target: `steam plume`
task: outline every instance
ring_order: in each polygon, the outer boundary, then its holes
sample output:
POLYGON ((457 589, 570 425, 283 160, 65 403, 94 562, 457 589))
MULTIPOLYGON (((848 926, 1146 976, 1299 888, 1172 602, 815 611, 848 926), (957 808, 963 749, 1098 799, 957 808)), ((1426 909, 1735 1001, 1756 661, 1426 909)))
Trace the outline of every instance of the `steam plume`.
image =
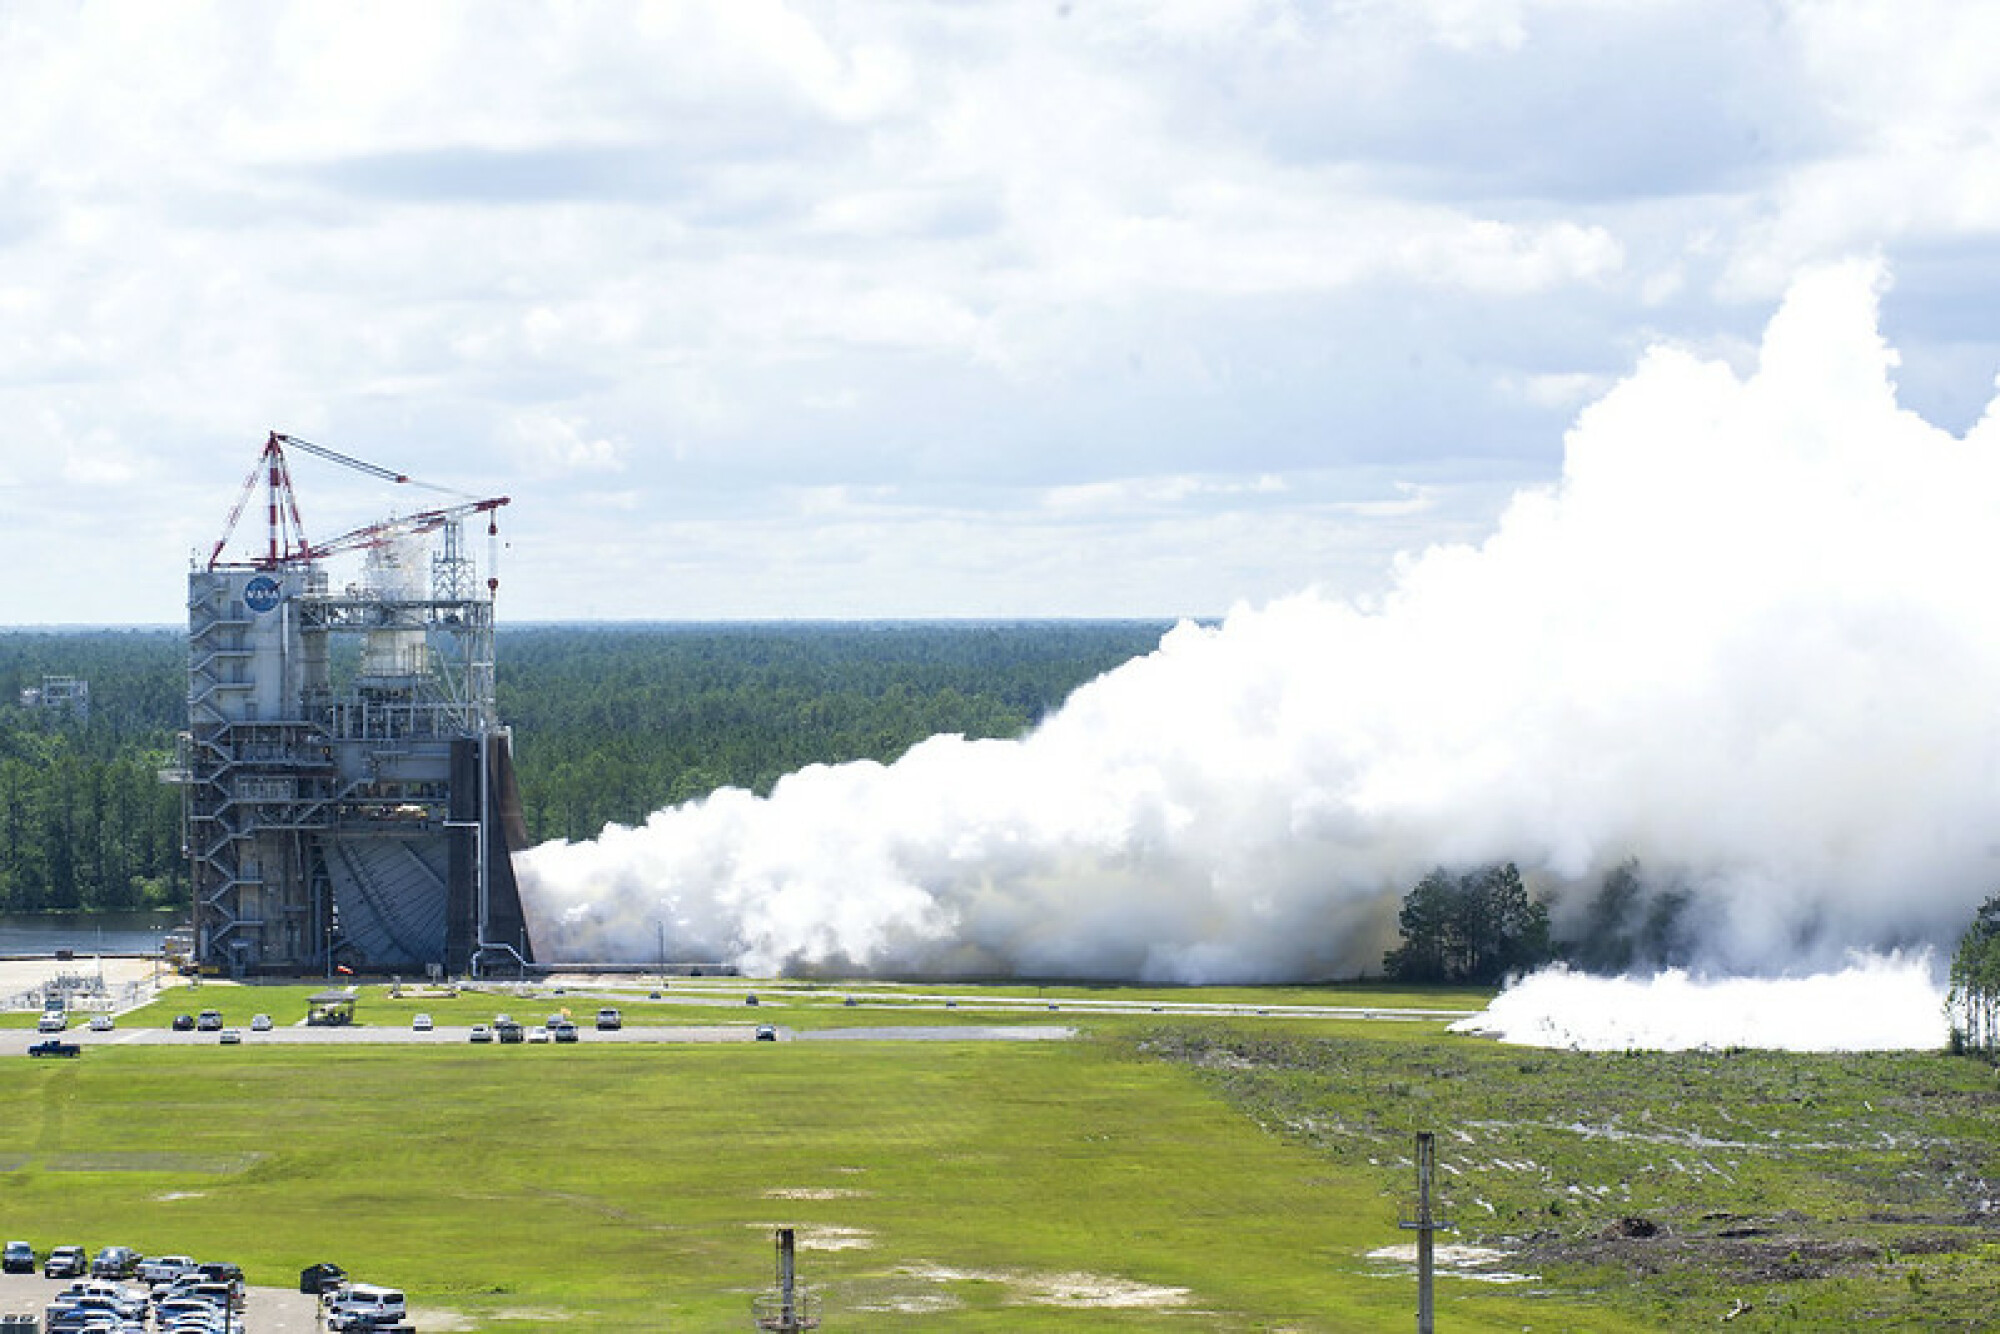
POLYGON ((1770 323, 1753 371, 1661 346, 1573 426, 1559 483, 1519 493, 1486 543, 1407 556, 1380 603, 1358 605, 1308 593, 1170 632, 1156 651, 1083 687, 1035 733, 1016 742, 932 738, 895 764, 811 768, 785 778, 767 800, 728 790, 584 843, 544 845, 520 857, 523 887, 543 950, 574 959, 651 958, 661 920, 673 955, 733 959, 745 968, 1200 981, 1317 979, 1379 968, 1401 894, 1430 867, 1513 859, 1565 918, 1606 871, 1627 859, 1694 892, 1705 965, 1765 973, 1838 965, 1848 948, 1947 942, 1995 882, 1996 688, 2000 678, 2000 426, 1993 411, 1961 440, 1900 409, 1875 317, 1879 272, 1855 263, 1802 277, 1770 323))
POLYGON ((1934 1050, 1946 1044, 1949 1026, 1929 955, 1859 955, 1839 969, 1801 977, 1697 977, 1675 968, 1647 977, 1600 977, 1572 973, 1558 965, 1508 986, 1480 1016, 1452 1025, 1455 1030, 1489 1035, 1519 1045, 1602 1051, 1746 1047, 1815 1052, 1934 1050))

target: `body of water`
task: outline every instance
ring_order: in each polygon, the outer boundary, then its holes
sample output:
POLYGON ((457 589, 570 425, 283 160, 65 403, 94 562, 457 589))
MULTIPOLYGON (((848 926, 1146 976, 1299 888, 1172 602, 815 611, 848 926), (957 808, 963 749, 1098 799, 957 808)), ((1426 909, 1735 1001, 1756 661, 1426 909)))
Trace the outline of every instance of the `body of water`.
POLYGON ((95 954, 157 954, 165 933, 187 917, 182 911, 49 915, 0 915, 0 955, 50 955, 67 948, 80 956, 95 954))

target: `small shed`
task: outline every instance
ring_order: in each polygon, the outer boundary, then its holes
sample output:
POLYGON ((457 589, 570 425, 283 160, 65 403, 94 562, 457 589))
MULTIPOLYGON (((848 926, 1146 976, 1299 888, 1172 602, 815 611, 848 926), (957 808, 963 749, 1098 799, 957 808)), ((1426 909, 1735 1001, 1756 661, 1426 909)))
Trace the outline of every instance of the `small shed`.
POLYGON ((341 1026, 353 1023, 357 992, 354 988, 324 990, 309 997, 307 1022, 309 1026, 341 1026))

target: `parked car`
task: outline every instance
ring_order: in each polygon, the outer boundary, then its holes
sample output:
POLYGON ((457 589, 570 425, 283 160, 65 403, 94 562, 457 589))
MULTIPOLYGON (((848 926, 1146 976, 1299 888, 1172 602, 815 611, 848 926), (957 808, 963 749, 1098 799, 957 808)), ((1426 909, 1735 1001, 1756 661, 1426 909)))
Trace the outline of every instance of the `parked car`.
POLYGON ((195 1027, 197 1031, 220 1031, 223 1027, 223 1018, 220 1012, 212 1009, 201 1011, 195 1020, 195 1027))
POLYGON ((196 1021, 192 1015, 184 1014, 178 1014, 171 1022, 171 1030, 178 1032, 194 1031, 196 1021))
POLYGON ((227 1327, 241 1327, 232 1317, 233 1312, 227 1301, 191 1295, 183 1295, 161 1302, 154 1312, 157 1329, 196 1332, 221 1331, 227 1327))
POLYGON ((349 1320, 358 1317, 376 1326, 399 1323, 406 1317, 406 1303, 403 1291, 372 1284, 357 1283, 338 1290, 327 1305, 328 1317, 349 1320))
POLYGON ((744 1000, 745 1006, 755 1006, 759 1005, 759 999, 755 993, 746 993, 744 1000))
POLYGON ((485 1024, 473 1024, 468 1036, 470 1042, 477 1043, 490 1043, 493 1039, 493 1032, 485 1024))
POLYGON ((273 1021, 269 1015, 260 1013, 253 1016, 250 1027, 253 1032, 269 1032, 273 1027, 273 1021))
POLYGON ((223 1045, 236 1045, 242 1043, 242 1035, 239 1029, 232 1028, 225 1028, 218 1034, 218 1041, 223 1045))
POLYGON ((79 1044, 65 1041, 52 1037, 30 1045, 27 1049, 29 1057, 48 1058, 64 1058, 81 1056, 81 1048, 79 1044))
POLYGON ((93 1257, 90 1267, 90 1273, 93 1278, 117 1280, 134 1277, 143 1258, 137 1251, 125 1246, 108 1246, 103 1248, 93 1257))
POLYGON ((557 1013, 548 1015, 543 1026, 546 1030, 553 1031, 562 1023, 569 1021, 567 1015, 562 1013, 557 1013))
POLYGON ((115 1020, 113 1016, 108 1014, 100 1014, 93 1017, 88 1024, 89 1031, 96 1032, 106 1032, 115 1030, 115 1020))
POLYGON ((37 1022, 37 1031, 41 1033, 57 1033, 65 1031, 68 1025, 66 1012, 58 1010, 45 1010, 40 1016, 37 1022))
POLYGON ((0 1255, 0 1272, 12 1274, 19 1273, 30 1274, 34 1272, 36 1260, 35 1253, 31 1245, 24 1241, 8 1241, 0 1255))
POLYGON ((122 1331, 128 1327, 144 1330, 145 1302, 132 1299, 119 1292, 113 1284, 111 1291, 82 1291, 72 1287, 56 1295, 47 1306, 45 1329, 52 1330, 105 1329, 122 1331))
POLYGON ((431 1032, 434 1028, 432 1017, 426 1013, 419 1013, 413 1016, 411 1023, 412 1030, 418 1032, 431 1032))
POLYGON ((75 1278, 84 1276, 88 1267, 86 1252, 82 1246, 57 1246, 50 1251, 44 1263, 43 1272, 45 1278, 75 1278))
POLYGON ((554 1027, 552 1031, 553 1041, 560 1043, 576 1043, 579 1039, 579 1033, 576 1024, 565 1020, 554 1027))
POLYGON ((197 1332, 220 1331, 231 1323, 226 1305, 202 1298, 180 1297, 163 1302, 154 1313, 157 1327, 162 1330, 185 1331, 189 1334, 197 1332))
POLYGON ((528 1042, 539 1044, 548 1044, 551 1039, 551 1031, 545 1028, 537 1028, 528 1031, 526 1037, 528 1042))
POLYGON ((179 1277, 196 1271, 197 1265, 193 1258, 185 1255, 169 1255, 147 1258, 140 1263, 137 1276, 139 1280, 155 1287, 168 1283, 179 1277))
POLYGON ((617 1008, 607 1007, 599 1010, 596 1015, 595 1026, 599 1031, 610 1031, 622 1029, 622 1014, 617 1008))
POLYGON ((503 1044, 515 1044, 522 1043, 526 1037, 521 1025, 510 1020, 504 1022, 496 1022, 494 1029, 498 1041, 503 1044))
POLYGON ((767 1024, 758 1026, 755 1032, 755 1040, 760 1041, 777 1041, 777 1033, 774 1026, 767 1024))
POLYGON ((322 1262, 302 1270, 300 1274, 299 1291, 306 1294, 323 1294, 336 1291, 343 1283, 347 1275, 342 1267, 332 1262, 322 1262))

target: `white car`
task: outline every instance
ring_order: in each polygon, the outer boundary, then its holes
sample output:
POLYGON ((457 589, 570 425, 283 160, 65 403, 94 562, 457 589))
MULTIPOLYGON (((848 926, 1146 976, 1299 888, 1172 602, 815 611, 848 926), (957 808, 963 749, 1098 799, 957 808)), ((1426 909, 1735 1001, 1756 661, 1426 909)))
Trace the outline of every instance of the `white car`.
POLYGON ((337 1292, 326 1301, 328 1323, 337 1328, 353 1324, 371 1326, 399 1323, 407 1314, 403 1291, 371 1284, 355 1283, 337 1292))
POLYGON ((41 1033, 57 1033, 65 1031, 67 1027, 67 1015, 64 1011, 48 1010, 43 1012, 37 1023, 37 1031, 41 1033))
POLYGON ((413 1016, 411 1023, 412 1030, 418 1032, 432 1032, 434 1027, 432 1017, 425 1013, 419 1013, 413 1016))
POLYGON ((141 1263, 138 1274, 140 1281, 156 1286, 166 1284, 181 1276, 198 1271, 198 1264, 193 1257, 184 1255, 169 1255, 149 1258, 141 1263))
POLYGON ((115 1021, 112 1015, 106 1014, 100 1014, 93 1017, 88 1024, 89 1031, 96 1032, 104 1032, 113 1031, 115 1027, 115 1021))
POLYGON ((267 1014, 260 1013, 253 1016, 250 1026, 253 1032, 266 1032, 271 1031, 273 1024, 271 1017, 267 1014))

